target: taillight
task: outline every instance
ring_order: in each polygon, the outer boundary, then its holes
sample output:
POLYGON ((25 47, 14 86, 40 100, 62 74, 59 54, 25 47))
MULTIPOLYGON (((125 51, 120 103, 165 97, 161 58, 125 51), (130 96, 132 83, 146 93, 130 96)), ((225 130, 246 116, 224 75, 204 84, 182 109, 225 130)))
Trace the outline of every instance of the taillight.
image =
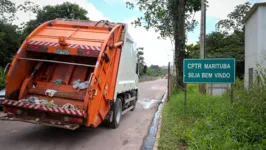
POLYGON ((20 114, 18 115, 22 114, 22 110, 21 109, 11 108, 6 108, 6 110, 4 111, 9 112, 15 114, 20 114))
POLYGON ((78 117, 72 117, 66 116, 63 118, 64 122, 68 122, 77 123, 81 124, 83 121, 83 119, 78 117))
POLYGON ((80 49, 78 49, 77 54, 82 56, 86 56, 91 54, 92 53, 88 50, 80 49))
POLYGON ((71 116, 71 120, 70 118, 71 122, 76 123, 82 123, 83 119, 82 118, 72 117, 71 116))
POLYGON ((26 47, 27 50, 36 51, 47 51, 48 49, 46 45, 30 45, 29 43, 26 47))

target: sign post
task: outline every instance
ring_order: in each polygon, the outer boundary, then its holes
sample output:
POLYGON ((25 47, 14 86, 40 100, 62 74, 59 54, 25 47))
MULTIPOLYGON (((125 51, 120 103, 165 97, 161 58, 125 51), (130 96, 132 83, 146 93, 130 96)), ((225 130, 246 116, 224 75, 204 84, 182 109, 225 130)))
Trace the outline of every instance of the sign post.
POLYGON ((231 89, 231 101, 233 101, 233 83, 235 83, 235 59, 233 58, 216 58, 214 59, 184 59, 184 64, 183 69, 184 67, 183 75, 184 83, 194 83, 201 84, 207 83, 214 84, 212 83, 227 84, 232 84, 231 89))

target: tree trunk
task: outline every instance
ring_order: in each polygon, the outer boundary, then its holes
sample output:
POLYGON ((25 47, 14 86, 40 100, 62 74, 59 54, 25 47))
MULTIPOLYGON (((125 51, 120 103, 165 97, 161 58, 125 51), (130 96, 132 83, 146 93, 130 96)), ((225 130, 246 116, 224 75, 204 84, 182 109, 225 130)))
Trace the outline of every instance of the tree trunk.
POLYGON ((185 57, 185 22, 185 8, 186 0, 179 0, 178 11, 178 25, 177 32, 178 34, 176 38, 175 39, 175 43, 176 57, 177 61, 176 62, 177 70, 177 74, 178 78, 177 81, 180 88, 184 88, 183 77, 183 61, 185 57))

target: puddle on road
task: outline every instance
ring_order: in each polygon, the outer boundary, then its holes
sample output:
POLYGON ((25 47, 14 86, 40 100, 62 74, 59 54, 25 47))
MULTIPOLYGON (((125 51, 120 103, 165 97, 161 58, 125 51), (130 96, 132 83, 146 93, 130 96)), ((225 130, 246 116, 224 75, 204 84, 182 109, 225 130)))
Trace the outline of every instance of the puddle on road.
POLYGON ((149 109, 153 108, 158 105, 161 101, 161 100, 147 99, 140 99, 139 98, 138 103, 142 105, 143 109, 149 109))

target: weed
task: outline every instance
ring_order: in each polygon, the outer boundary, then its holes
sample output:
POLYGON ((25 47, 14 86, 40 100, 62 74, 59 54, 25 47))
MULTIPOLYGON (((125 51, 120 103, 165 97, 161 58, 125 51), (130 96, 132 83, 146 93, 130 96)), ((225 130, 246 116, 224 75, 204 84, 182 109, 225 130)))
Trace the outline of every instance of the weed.
POLYGON ((237 81, 235 88, 235 96, 234 103, 232 104, 227 94, 218 97, 202 95, 198 93, 197 85, 188 85, 188 102, 187 107, 183 105, 184 96, 182 92, 174 94, 171 98, 170 102, 165 105, 163 110, 163 114, 160 139, 159 145, 159 149, 165 150, 170 149, 190 149, 209 150, 207 149, 222 150, 237 149, 248 150, 252 149, 261 150, 266 149, 266 95, 265 88, 261 87, 253 88, 249 90, 244 90, 242 81, 237 81))

